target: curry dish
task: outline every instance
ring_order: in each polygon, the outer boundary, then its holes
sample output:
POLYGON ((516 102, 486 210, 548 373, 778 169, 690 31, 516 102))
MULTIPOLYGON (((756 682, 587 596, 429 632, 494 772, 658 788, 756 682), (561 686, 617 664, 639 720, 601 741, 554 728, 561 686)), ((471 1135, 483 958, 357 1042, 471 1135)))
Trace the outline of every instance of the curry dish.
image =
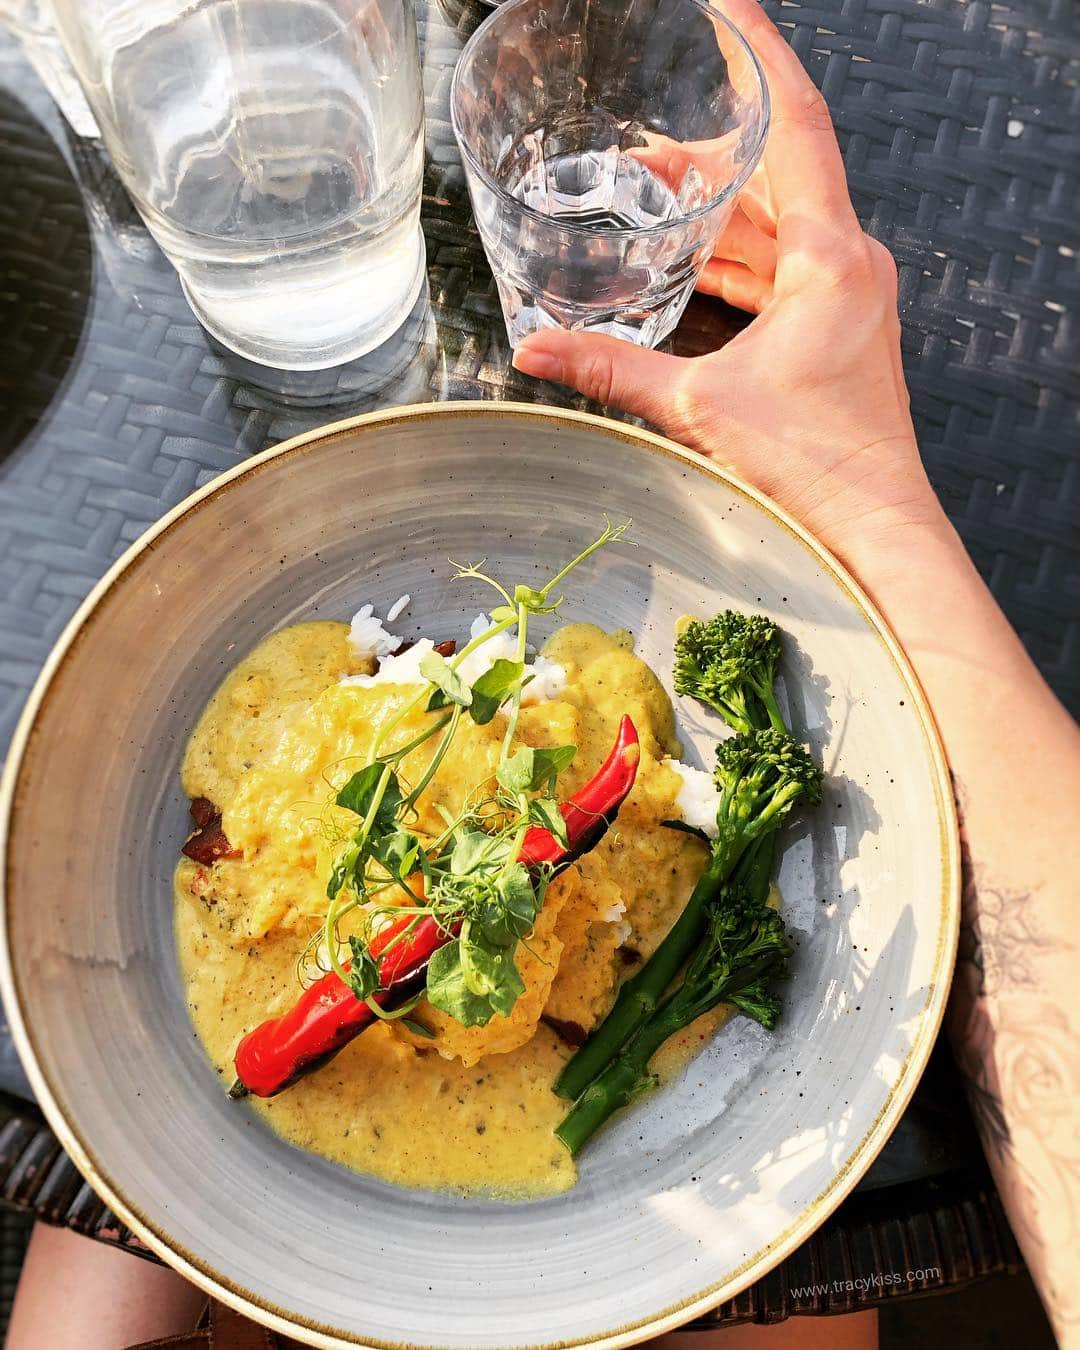
MULTIPOLYGON (((734 1012, 771 1031, 783 1013, 778 983, 793 953, 773 883, 780 828, 800 805, 820 802, 822 771, 790 731, 776 691, 784 639, 769 616, 729 611, 676 624, 671 687, 716 716, 713 772, 681 763, 672 701, 655 672, 635 654, 631 635, 577 622, 557 629, 538 653, 529 643, 530 622, 557 612, 567 576, 629 529, 609 521, 598 538, 544 583, 507 585, 470 564, 455 576, 494 589, 500 602, 476 618, 467 641, 403 640, 365 604, 350 623, 301 623, 268 637, 225 678, 193 731, 181 769, 194 825, 175 876, 177 945, 193 1025, 233 1099, 248 1097, 270 1126, 293 1144, 398 1185, 521 1199, 555 1194, 574 1184, 577 1157, 614 1115, 661 1084, 734 1012)), ((390 624, 410 605, 406 594, 386 611, 390 624)))
MULTIPOLYGON (((421 1003, 417 1015, 436 1035, 428 1040, 396 1022, 379 1023, 345 1047, 327 1068, 255 1107, 274 1129, 295 1144, 386 1180, 411 1186, 522 1196, 556 1193, 574 1184, 576 1164, 552 1133, 566 1108, 551 1086, 576 1041, 602 1018, 612 1002, 617 979, 650 956, 679 913, 708 857, 704 842, 660 824, 674 815, 682 779, 664 760, 679 754, 671 702, 656 675, 634 653, 629 635, 574 623, 556 631, 542 650, 567 673, 558 697, 521 708, 515 741, 535 748, 574 744, 578 752, 559 780, 561 794, 575 791, 601 763, 625 713, 637 724, 642 750, 636 781, 614 827, 595 849, 553 881, 518 962, 525 989, 510 1014, 470 1028, 421 1003)), ((335 844, 346 827, 330 793, 370 751, 375 735, 415 691, 408 685, 341 685, 341 677, 373 672, 375 661, 356 658, 345 623, 296 624, 267 638, 231 672, 212 699, 191 737, 182 766, 183 791, 221 807, 223 832, 238 855, 205 865, 183 857, 176 874, 176 939, 193 1023, 214 1065, 228 1081, 237 1042, 256 1022, 289 1006, 326 906, 326 878, 335 844)), ((484 726, 465 723, 420 801, 421 824, 437 829, 437 806, 458 811, 463 788, 493 775, 506 718, 500 713, 484 726)), ((715 1010, 668 1042, 658 1062, 661 1075, 673 1072, 723 1015, 715 1010)), ((405 741, 433 714, 417 710, 396 733, 405 741)))

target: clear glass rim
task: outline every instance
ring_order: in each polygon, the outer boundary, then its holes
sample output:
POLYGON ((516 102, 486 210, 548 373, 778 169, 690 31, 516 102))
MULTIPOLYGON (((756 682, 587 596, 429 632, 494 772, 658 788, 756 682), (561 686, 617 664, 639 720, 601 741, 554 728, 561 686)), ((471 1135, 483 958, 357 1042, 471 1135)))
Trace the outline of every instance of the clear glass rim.
MULTIPOLYGON (((749 60, 760 94, 762 119, 757 139, 746 162, 732 181, 707 202, 685 213, 651 226, 604 227, 604 236, 642 236, 664 233, 707 215, 740 190, 760 161, 771 122, 771 101, 767 82, 759 60, 744 35, 729 18, 704 0, 680 0, 726 28, 749 60)), ((523 7, 534 0, 503 0, 477 28, 461 50, 452 77, 449 100, 451 123, 460 153, 467 164, 496 196, 527 218, 576 234, 591 236, 599 232, 595 226, 557 219, 511 195, 480 162, 467 142, 458 118, 458 100, 464 65, 487 32, 507 13, 523 7)))

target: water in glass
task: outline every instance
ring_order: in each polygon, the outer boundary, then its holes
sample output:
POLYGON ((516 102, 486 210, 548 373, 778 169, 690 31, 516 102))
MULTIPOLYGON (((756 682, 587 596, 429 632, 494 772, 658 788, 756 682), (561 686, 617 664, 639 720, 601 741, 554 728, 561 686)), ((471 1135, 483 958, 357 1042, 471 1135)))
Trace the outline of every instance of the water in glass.
POLYGON ((157 240, 178 269, 190 303, 205 327, 246 357, 285 368, 315 368, 350 360, 384 341, 404 319, 421 287, 424 257, 419 215, 422 164, 422 96, 412 8, 405 0, 206 0, 192 4, 164 0, 60 0, 61 26, 119 171, 157 240), (93 74, 97 64, 106 72, 107 97, 93 74))
POLYGON ((547 0, 506 0, 470 39, 458 64, 451 93, 451 109, 480 235, 493 269, 511 343, 541 327, 589 329, 653 346, 673 330, 762 147, 768 114, 764 83, 751 51, 727 21, 702 0, 563 0, 554 10, 547 0))

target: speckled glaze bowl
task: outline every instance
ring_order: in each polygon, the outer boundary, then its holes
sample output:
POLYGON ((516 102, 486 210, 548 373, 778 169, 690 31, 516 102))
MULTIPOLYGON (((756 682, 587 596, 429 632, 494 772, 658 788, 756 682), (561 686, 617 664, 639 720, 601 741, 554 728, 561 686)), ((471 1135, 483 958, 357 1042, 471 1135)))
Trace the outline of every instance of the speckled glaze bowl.
MULTIPOLYGON (((87 599, 48 662, 17 733, 2 786, 6 860, 0 975, 8 1016, 37 1095, 54 1129, 91 1185, 158 1254, 201 1286, 264 1323, 317 1346, 518 1347, 631 1344, 686 1321, 750 1284, 801 1243, 851 1189, 899 1119, 932 1047, 950 979, 957 927, 958 853, 946 768, 928 709, 902 654, 859 588, 807 534, 762 496, 663 439, 592 417, 516 405, 453 404, 378 413, 303 436, 258 456, 190 497, 135 544, 87 599), (772 1037, 733 1021, 674 1087, 643 1100, 588 1148, 576 1190, 555 1199, 513 1205, 407 1191, 341 1169, 283 1143, 223 1091, 189 1026, 173 951, 171 873, 187 824, 177 771, 184 740, 223 672, 271 629, 307 617, 345 617, 367 599, 383 606, 409 590, 413 630, 445 634, 472 618, 487 596, 449 582, 448 558, 487 559, 503 575, 527 580, 572 556, 593 537, 603 511, 634 518, 633 547, 607 550, 578 581, 561 616, 634 630, 641 653, 669 678, 673 618, 734 604, 774 615, 790 637, 782 684, 794 726, 822 757, 828 775, 823 806, 786 836, 781 880, 789 923, 799 941, 783 1024, 772 1037)), ((703 763, 715 736, 705 717, 679 707, 688 754, 703 763)))

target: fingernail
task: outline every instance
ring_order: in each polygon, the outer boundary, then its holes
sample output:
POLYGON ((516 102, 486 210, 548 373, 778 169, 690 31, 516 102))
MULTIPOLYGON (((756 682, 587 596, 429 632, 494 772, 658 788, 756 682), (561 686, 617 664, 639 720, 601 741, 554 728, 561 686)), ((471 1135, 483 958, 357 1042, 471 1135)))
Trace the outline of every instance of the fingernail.
POLYGON ((558 382, 563 380, 563 362, 558 356, 550 352, 523 347, 514 351, 513 364, 516 369, 535 378, 558 382))

